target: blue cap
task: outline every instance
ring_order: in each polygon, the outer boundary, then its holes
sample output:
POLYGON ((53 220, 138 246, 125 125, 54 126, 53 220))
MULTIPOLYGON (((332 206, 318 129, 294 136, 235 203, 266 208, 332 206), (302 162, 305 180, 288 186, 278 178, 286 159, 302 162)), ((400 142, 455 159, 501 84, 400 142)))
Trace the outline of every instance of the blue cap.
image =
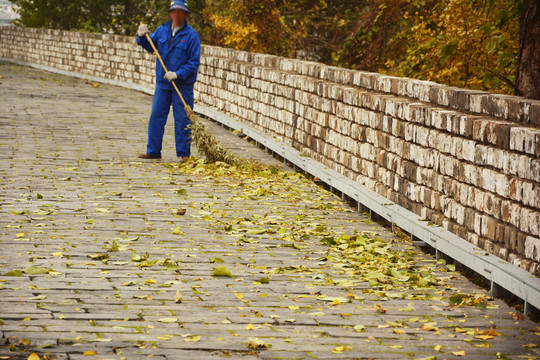
POLYGON ((188 1, 186 0, 171 0, 171 6, 169 10, 169 11, 178 10, 182 10, 188 12, 190 12, 188 8, 188 1))

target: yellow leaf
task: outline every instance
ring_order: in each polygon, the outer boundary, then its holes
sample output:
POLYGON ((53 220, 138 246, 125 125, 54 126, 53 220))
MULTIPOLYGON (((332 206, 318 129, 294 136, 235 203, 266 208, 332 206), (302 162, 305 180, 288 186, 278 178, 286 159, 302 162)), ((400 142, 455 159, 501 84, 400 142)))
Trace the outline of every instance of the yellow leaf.
POLYGON ((438 331, 438 328, 434 326, 438 323, 436 322, 430 322, 428 323, 423 323, 421 327, 422 330, 427 331, 438 331))
POLYGON ((353 327, 356 332, 360 332, 365 331, 365 326, 363 325, 356 325, 353 327))
POLYGON ((463 350, 459 351, 452 352, 452 354, 454 354, 456 356, 465 356, 465 351, 463 350))
POLYGON ((440 352, 440 351, 442 347, 441 345, 437 345, 433 347, 435 351, 440 352))
POLYGON ((289 309, 295 311, 299 310, 299 307, 297 306, 288 306, 289 309))
POLYGON ((264 341, 260 340, 257 338, 249 338, 248 347, 254 349, 267 348, 271 347, 271 344, 265 343, 264 341))
POLYGON ((184 342, 198 342, 200 340, 201 336, 191 336, 188 338, 184 339, 184 342))
POLYGON ((404 347, 401 345, 392 345, 387 347, 394 349, 400 349, 404 347))
POLYGON ((255 330, 255 329, 254 325, 250 323, 251 324, 249 324, 244 328, 247 330, 255 330))
POLYGON ((174 317, 169 317, 167 318, 162 318, 158 319, 159 322, 166 323, 174 323, 178 321, 178 318, 174 317))
POLYGON ((28 358, 27 360, 41 360, 41 359, 36 353, 32 353, 28 358))
POLYGON ((337 346, 332 350, 332 354, 333 353, 339 354, 345 351, 353 349, 353 347, 351 346, 337 346))
POLYGON ((173 234, 178 235, 182 235, 184 234, 180 228, 181 227, 176 227, 175 229, 174 227, 173 234))
POLYGON ((86 356, 97 355, 97 352, 95 351, 87 351, 82 354, 86 356))
POLYGON ((483 340, 486 340, 493 339, 493 336, 489 335, 477 335, 479 336, 475 336, 475 338, 483 340))
POLYGON ((501 334, 494 330, 493 326, 491 326, 490 330, 484 331, 479 331, 478 334, 481 335, 499 336, 501 335, 501 334))
POLYGON ((177 303, 181 303, 183 300, 183 298, 179 289, 178 291, 177 289, 175 297, 175 302, 177 303))
POLYGON ((493 346, 492 344, 484 342, 485 343, 475 344, 474 345, 475 347, 482 348, 488 348, 493 346))
POLYGON ((392 331, 396 334, 405 334, 406 332, 405 330, 401 329, 395 329, 392 331))
POLYGON ((54 252, 56 253, 52 253, 51 255, 56 257, 60 257, 64 255, 63 254, 62 252, 54 252))
POLYGON ((155 284, 158 282, 154 279, 147 279, 145 282, 148 284, 155 284))
POLYGON ((58 318, 62 320, 63 319, 65 319, 65 315, 59 315, 59 317, 58 318))
POLYGON ((215 268, 214 269, 212 275, 218 277, 233 277, 231 270, 224 266, 219 266, 215 268))

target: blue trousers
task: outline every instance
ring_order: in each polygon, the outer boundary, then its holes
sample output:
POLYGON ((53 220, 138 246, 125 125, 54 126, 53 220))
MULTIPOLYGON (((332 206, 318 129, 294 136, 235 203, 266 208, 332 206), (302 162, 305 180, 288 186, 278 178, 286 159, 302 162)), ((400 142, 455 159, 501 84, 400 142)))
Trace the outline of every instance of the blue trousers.
MULTIPOLYGON (((155 156, 161 156, 163 135, 171 105, 172 105, 175 124, 175 140, 177 157, 189 157, 191 154, 191 131, 188 127, 191 123, 185 111, 183 103, 175 90, 162 89, 158 84, 155 89, 152 107, 152 112, 149 120, 148 133, 147 154, 155 156)), ((193 86, 185 88, 178 87, 187 104, 193 108, 193 86)))

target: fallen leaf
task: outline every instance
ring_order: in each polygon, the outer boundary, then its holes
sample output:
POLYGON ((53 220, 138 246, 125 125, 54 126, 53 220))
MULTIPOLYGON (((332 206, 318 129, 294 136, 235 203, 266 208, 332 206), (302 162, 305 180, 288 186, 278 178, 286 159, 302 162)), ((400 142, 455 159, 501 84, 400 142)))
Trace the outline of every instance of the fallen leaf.
POLYGON ((158 319, 159 322, 166 323, 176 323, 178 320, 178 318, 174 317, 170 317, 168 318, 162 318, 158 319))
POLYGON ((365 331, 366 327, 363 325, 356 325, 352 328, 357 332, 360 332, 365 331))
POLYGON ((268 348, 271 347, 271 344, 269 344, 257 338, 249 338, 249 343, 248 341, 247 347, 255 350, 264 348, 268 348))
POLYGON ((183 300, 183 298, 179 289, 178 291, 177 289, 175 297, 175 302, 177 303, 181 303, 183 300))
POLYGON ((184 339, 184 342, 198 342, 201 338, 201 336, 196 336, 193 335, 189 336, 190 337, 184 339))
POLYGON ((23 276, 23 272, 19 270, 13 270, 8 272, 4 275, 6 276, 19 277, 23 276))
POLYGON ((32 353, 27 359, 28 360, 41 360, 41 359, 36 353, 32 353))
POLYGON ((338 346, 334 348, 333 347, 332 353, 340 354, 346 351, 353 349, 353 347, 351 346, 338 346))
POLYGON ((180 227, 175 227, 173 230, 173 234, 178 235, 183 235, 185 234, 181 229, 180 227))
POLYGON ((97 352, 95 351, 86 351, 82 354, 85 356, 97 355, 97 352))
POLYGON ((22 272, 29 275, 35 275, 48 274, 48 272, 50 271, 43 267, 36 267, 33 266, 29 267, 22 269, 22 272))
POLYGON ((494 338, 493 336, 489 335, 479 335, 474 337, 475 338, 483 340, 489 340, 494 338))
POLYGON ((214 269, 212 275, 214 276, 229 277, 233 277, 232 273, 227 267, 223 266, 219 266, 215 268, 214 269))
POLYGON ((348 303, 352 302, 352 299, 343 297, 338 297, 322 296, 318 296, 317 299, 321 301, 330 302, 335 302, 337 301, 339 303, 348 303))
POLYGON ((437 322, 429 322, 427 323, 422 323, 421 329, 425 331, 438 331, 438 328, 434 325, 437 325, 437 322))

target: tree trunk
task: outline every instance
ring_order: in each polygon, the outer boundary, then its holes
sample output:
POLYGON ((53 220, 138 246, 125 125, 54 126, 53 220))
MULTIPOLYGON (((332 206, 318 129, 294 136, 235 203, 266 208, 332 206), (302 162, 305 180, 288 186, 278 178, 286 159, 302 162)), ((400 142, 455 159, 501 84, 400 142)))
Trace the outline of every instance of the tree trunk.
POLYGON ((516 77, 516 95, 522 96, 531 99, 536 99, 540 100, 540 0, 524 0, 522 13, 520 21, 520 29, 519 50, 516 77))

